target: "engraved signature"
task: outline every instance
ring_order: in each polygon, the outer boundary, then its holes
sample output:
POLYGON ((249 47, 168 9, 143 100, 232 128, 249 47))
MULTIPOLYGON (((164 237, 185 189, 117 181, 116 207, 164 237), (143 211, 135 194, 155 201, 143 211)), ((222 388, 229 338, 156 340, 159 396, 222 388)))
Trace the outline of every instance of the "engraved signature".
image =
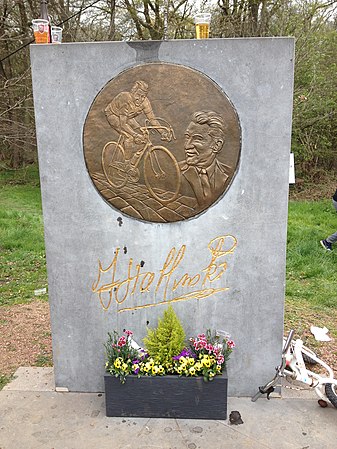
POLYGON ((127 273, 119 276, 120 247, 116 248, 112 262, 104 269, 100 260, 98 263, 98 275, 92 286, 92 291, 98 295, 101 306, 105 310, 109 309, 114 300, 118 306, 118 313, 191 299, 204 299, 229 289, 228 287, 217 287, 210 285, 221 279, 228 267, 225 257, 233 253, 237 245, 237 239, 231 235, 224 235, 212 239, 207 245, 210 255, 209 264, 193 275, 186 273, 181 276, 177 276, 177 270, 182 264, 186 253, 187 245, 182 245, 178 250, 175 246, 170 250, 163 265, 159 271, 148 271, 142 270, 144 264, 140 263, 135 265, 133 258, 129 258, 127 273), (139 305, 131 304, 139 292, 145 298, 151 296, 151 300, 139 305), (179 295, 177 289, 181 290, 186 288, 187 292, 179 295), (160 301, 156 300, 160 295, 160 301))

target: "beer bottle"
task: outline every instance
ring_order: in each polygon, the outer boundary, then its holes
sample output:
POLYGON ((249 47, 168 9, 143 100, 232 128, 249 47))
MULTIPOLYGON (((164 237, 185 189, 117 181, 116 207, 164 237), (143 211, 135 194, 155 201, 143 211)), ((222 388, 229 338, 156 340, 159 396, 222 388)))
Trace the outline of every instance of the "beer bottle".
POLYGON ((41 0, 40 3, 40 19, 43 19, 48 21, 49 22, 48 29, 48 43, 51 43, 51 27, 50 20, 48 14, 48 10, 47 3, 48 5, 48 0, 41 0))

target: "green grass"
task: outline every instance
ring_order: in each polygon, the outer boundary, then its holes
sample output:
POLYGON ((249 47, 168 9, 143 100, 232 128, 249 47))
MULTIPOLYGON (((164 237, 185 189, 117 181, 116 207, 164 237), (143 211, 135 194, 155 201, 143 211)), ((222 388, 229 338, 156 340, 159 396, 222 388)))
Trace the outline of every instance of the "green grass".
POLYGON ((42 354, 38 356, 35 362, 35 366, 40 367, 53 366, 53 361, 51 355, 44 355, 42 354))
POLYGON ((286 294, 287 300, 293 302, 305 302, 313 308, 318 309, 332 308, 337 306, 337 278, 336 274, 337 258, 337 244, 334 251, 330 252, 323 249, 319 242, 337 230, 337 215, 330 201, 320 201, 316 202, 289 202, 287 249, 287 271, 286 294))
POLYGON ((13 376, 8 376, 0 374, 0 390, 2 390, 4 386, 12 380, 13 376))
MULTIPOLYGON (((0 172, 0 305, 8 305, 28 302, 34 299, 34 290, 47 287, 47 282, 42 212, 41 203, 41 198, 36 169, 31 169, 29 177, 24 171, 24 184, 16 172, 0 172)), ((47 295, 41 295, 38 299, 47 299, 47 295)))
POLYGON ((32 164, 20 169, 14 170, 3 170, 5 169, 0 170, 0 185, 26 185, 39 186, 40 182, 39 183, 39 178, 38 165, 32 164))

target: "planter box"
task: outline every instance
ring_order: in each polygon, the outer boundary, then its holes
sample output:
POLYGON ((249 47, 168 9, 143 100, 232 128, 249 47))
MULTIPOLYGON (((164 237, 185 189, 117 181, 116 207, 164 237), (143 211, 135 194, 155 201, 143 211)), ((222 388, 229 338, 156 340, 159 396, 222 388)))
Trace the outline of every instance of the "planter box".
POLYGON ((222 375, 218 375, 210 382, 204 382, 203 377, 181 377, 172 375, 151 377, 151 376, 138 377, 133 375, 127 376, 125 384, 121 384, 119 379, 108 374, 104 375, 105 387, 106 416, 113 417, 142 417, 165 418, 185 418, 227 420, 227 393, 228 379, 226 371, 222 375))

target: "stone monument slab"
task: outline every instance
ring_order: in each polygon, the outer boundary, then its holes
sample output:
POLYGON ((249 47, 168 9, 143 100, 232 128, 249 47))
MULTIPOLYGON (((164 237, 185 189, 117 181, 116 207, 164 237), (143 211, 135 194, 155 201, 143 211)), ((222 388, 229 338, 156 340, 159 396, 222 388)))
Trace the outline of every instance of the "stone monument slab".
POLYGON ((293 82, 294 39, 290 38, 247 38, 168 41, 83 43, 31 46, 32 73, 44 221, 56 386, 75 391, 103 391, 104 344, 109 330, 131 328, 140 344, 148 326, 153 328, 166 306, 171 303, 190 336, 210 328, 228 331, 237 346, 228 365, 229 395, 249 396, 273 374, 282 347, 289 167, 293 82))

